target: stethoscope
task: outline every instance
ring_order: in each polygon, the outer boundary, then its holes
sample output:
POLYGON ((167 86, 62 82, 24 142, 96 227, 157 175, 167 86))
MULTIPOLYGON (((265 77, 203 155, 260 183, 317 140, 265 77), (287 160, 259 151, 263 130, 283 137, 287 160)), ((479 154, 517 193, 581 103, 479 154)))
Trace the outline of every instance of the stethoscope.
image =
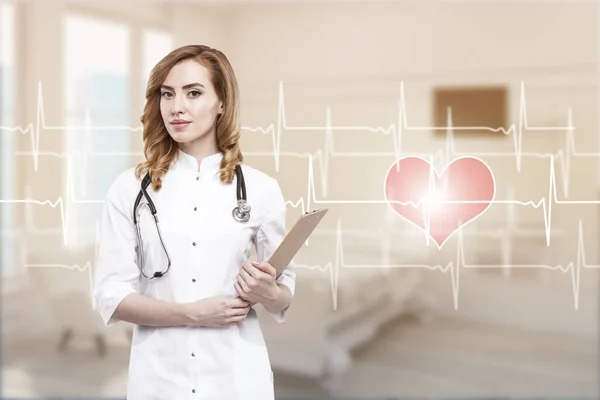
MULTIPOLYGON (((161 232, 156 207, 147 191, 147 188, 151 182, 151 177, 148 172, 141 181, 141 188, 134 203, 133 212, 133 221, 136 228, 138 250, 137 255, 138 265, 144 277, 148 279, 160 278, 168 272, 171 266, 171 258, 164 242, 161 232), (165 270, 161 272, 156 272, 151 276, 146 275, 144 271, 145 266, 143 245, 139 221, 141 208, 140 205, 145 205, 149 208, 154 220, 158 235, 162 246, 167 258, 167 266, 165 270), (142 197, 148 201, 140 204, 142 197)), ((232 216, 235 221, 239 223, 245 223, 249 221, 251 208, 247 201, 246 188, 241 166, 237 165, 235 168, 235 172, 237 179, 237 187, 236 191, 237 201, 237 205, 232 211, 232 216)))

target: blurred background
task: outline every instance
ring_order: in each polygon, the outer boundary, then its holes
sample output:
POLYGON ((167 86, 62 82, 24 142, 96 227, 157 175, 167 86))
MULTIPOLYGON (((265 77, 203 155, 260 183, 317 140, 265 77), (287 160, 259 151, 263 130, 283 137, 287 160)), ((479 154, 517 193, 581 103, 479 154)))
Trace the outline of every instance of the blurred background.
POLYGON ((330 212, 309 243, 297 256, 298 280, 296 296, 287 321, 280 325, 261 313, 279 398, 448 396, 545 396, 598 397, 597 323, 599 162, 598 123, 598 5, 593 2, 374 2, 348 2, 223 0, 218 2, 14 2, 0 1, 0 94, 2 266, 2 395, 13 397, 72 396, 125 397, 131 327, 124 323, 106 330, 91 307, 91 281, 94 271, 98 220, 106 191, 118 173, 142 160, 140 122, 146 82, 152 66, 174 48, 187 44, 206 44, 221 49, 232 62, 241 86, 244 161, 278 179, 288 203, 289 226, 307 209, 328 207, 330 212), (405 154, 426 157, 440 170, 457 157, 471 155, 485 160, 495 175, 497 204, 449 239, 440 251, 426 239, 424 232, 391 212, 381 189, 389 166, 405 154), (449 129, 447 125, 480 129, 449 129))

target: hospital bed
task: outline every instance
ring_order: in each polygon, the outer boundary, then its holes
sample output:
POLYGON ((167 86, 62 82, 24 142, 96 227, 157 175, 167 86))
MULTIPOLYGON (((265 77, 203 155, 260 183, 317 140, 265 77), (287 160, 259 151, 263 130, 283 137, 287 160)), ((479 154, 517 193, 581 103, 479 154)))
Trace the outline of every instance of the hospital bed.
POLYGON ((421 300, 418 289, 422 279, 422 271, 415 269, 393 268, 340 268, 338 278, 333 270, 324 271, 315 269, 297 268, 297 287, 293 302, 284 323, 279 324, 260 307, 256 308, 268 347, 273 370, 306 376, 319 380, 327 388, 329 380, 346 370, 351 364, 353 350, 373 339, 382 326, 403 314, 420 312, 424 304, 421 300))

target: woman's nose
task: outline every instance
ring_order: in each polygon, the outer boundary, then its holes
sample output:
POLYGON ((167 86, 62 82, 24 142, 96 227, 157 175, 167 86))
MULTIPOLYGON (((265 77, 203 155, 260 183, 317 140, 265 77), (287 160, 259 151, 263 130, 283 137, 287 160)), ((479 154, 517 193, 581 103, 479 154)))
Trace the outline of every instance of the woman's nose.
POLYGON ((184 100, 181 96, 176 96, 171 103, 172 114, 175 115, 180 114, 184 112, 184 100))

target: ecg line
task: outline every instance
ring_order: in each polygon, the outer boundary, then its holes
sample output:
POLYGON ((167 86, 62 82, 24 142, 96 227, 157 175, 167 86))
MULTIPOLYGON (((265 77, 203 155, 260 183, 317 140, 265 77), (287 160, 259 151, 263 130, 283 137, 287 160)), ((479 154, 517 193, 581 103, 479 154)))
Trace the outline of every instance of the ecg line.
MULTIPOLYGON (((400 86, 400 95, 398 124, 386 127, 352 126, 332 126, 331 121, 331 112, 328 106, 325 126, 289 126, 286 121, 283 85, 279 84, 279 99, 277 123, 264 128, 242 128, 248 131, 272 135, 273 149, 271 153, 266 152, 244 153, 258 156, 273 155, 277 172, 281 156, 308 158, 308 185, 306 195, 294 202, 286 200, 286 205, 301 209, 303 213, 311 209, 314 204, 333 205, 345 205, 390 204, 385 200, 319 200, 316 196, 315 187, 314 160, 318 158, 324 194, 326 191, 326 178, 330 156, 363 157, 379 157, 392 154, 397 160, 402 154, 402 136, 405 130, 429 131, 444 130, 448 132, 445 151, 439 151, 429 154, 432 160, 440 159, 446 163, 454 155, 497 157, 516 157, 517 169, 521 170, 521 158, 526 157, 550 158, 549 195, 537 201, 495 200, 491 204, 503 204, 542 208, 544 220, 546 244, 550 246, 551 218, 552 204, 580 205, 585 204, 600 204, 600 201, 570 201, 558 199, 555 170, 555 161, 560 160, 563 174, 565 194, 567 198, 571 157, 600 157, 600 153, 584 153, 576 151, 572 123, 572 114, 570 108, 568 115, 569 124, 565 127, 530 127, 527 119, 524 85, 521 81, 521 91, 518 124, 506 128, 474 127, 453 127, 451 110, 448 111, 449 126, 443 127, 409 127, 406 117, 403 82, 400 86), (456 151, 452 133, 454 129, 465 130, 485 130, 513 136, 514 153, 493 152, 461 154, 456 151), (334 148, 333 131, 362 131, 392 135, 394 152, 337 152, 334 148), (522 151, 523 130, 534 131, 567 131, 567 149, 556 153, 527 153, 522 151), (282 130, 291 131, 325 131, 325 148, 314 153, 281 152, 282 130)), ((40 130, 58 131, 85 130, 87 138, 92 130, 113 130, 142 131, 141 127, 112 126, 92 127, 89 121, 89 111, 86 111, 86 125, 82 127, 68 126, 48 126, 45 122, 41 82, 39 83, 36 122, 24 128, 12 128, 0 126, 0 130, 30 134, 32 151, 17 153, 33 155, 34 170, 38 170, 38 157, 44 155, 67 158, 67 174, 66 195, 53 202, 49 200, 43 201, 28 198, 23 200, 0 200, 1 203, 21 203, 48 206, 60 209, 63 243, 67 244, 70 209, 73 204, 102 204, 104 200, 83 200, 75 198, 73 184, 72 155, 39 151, 40 130)), ((458 303, 459 268, 493 268, 498 266, 467 265, 464 260, 462 237, 460 230, 456 262, 445 266, 409 265, 395 266, 405 268, 427 268, 450 272, 456 308, 458 303)), ((566 267, 541 265, 505 266, 500 268, 542 268, 559 270, 572 273, 576 309, 578 305, 580 267, 595 268, 599 266, 586 266, 580 222, 577 263, 569 263, 566 267)), ((325 269, 329 268, 332 276, 332 291, 337 299, 339 267, 360 268, 367 266, 344 264, 340 222, 338 220, 338 239, 335 264, 327 264, 325 269)), ((137 155, 137 153, 94 153, 88 145, 79 155, 120 156, 137 155)), ((83 270, 92 268, 91 262, 81 266, 53 265, 83 270)), ((390 202, 406 205, 420 206, 424 202, 390 202)), ((389 268, 394 266, 384 265, 379 267, 389 268)), ((424 235, 428 240, 427 227, 424 235)))
MULTIPOLYGON (((597 266, 586 266, 583 250, 583 239, 580 220, 577 263, 569 263, 566 267, 542 265, 505 265, 501 266, 477 265, 467 265, 464 259, 462 229, 459 232, 459 236, 456 261, 443 266, 438 265, 432 266, 422 264, 410 265, 379 265, 375 266, 355 265, 348 265, 344 263, 341 225, 338 219, 336 251, 335 264, 328 263, 325 268, 298 265, 307 268, 317 268, 324 272, 329 268, 334 307, 337 307, 337 302, 339 267, 356 268, 376 267, 381 268, 426 268, 450 273, 451 277, 455 309, 458 305, 459 267, 466 268, 542 268, 572 272, 575 307, 578 308, 580 267, 597 268, 597 266)), ((600 201, 566 201, 557 199, 554 175, 554 163, 550 163, 550 185, 549 196, 538 201, 500 200, 494 200, 491 204, 500 204, 526 206, 543 209, 546 243, 548 247, 550 243, 551 216, 552 203, 563 204, 600 204, 600 201)), ((304 198, 300 198, 297 202, 286 201, 286 205, 301 209, 302 213, 309 211, 314 204, 333 205, 358 204, 387 204, 386 200, 320 200, 316 198, 314 189, 313 162, 308 163, 308 194, 306 204, 304 198)), ((67 185, 67 202, 61 196, 56 202, 29 200, 17 201, 22 202, 59 207, 64 231, 63 238, 66 244, 68 220, 67 216, 70 203, 102 203, 102 200, 78 200, 73 197, 71 179, 67 185)), ((424 203, 420 202, 394 202, 400 204, 418 206, 424 203)), ((68 158, 68 167, 71 168, 72 163, 68 158)), ((425 239, 430 239, 425 233, 425 239)), ((84 264, 91 268, 91 264, 84 264)))
MULTIPOLYGON (((396 268, 437 270, 443 273, 450 273, 454 306, 456 311, 458 309, 459 287, 460 269, 480 269, 487 268, 510 269, 518 268, 523 269, 539 269, 554 270, 571 273, 575 310, 579 309, 580 282, 581 268, 598 269, 600 265, 586 264, 585 257, 584 239, 581 219, 579 225, 577 247, 577 257, 575 262, 571 262, 566 265, 528 264, 512 265, 467 264, 465 260, 463 234, 462 229, 459 229, 458 234, 456 260, 445 265, 411 264, 347 264, 344 260, 344 247, 343 240, 344 232, 341 226, 341 220, 337 219, 335 261, 323 265, 310 265, 299 263, 294 263, 294 267, 311 270, 317 270, 324 273, 329 271, 329 276, 332 299, 333 309, 337 310, 338 306, 340 271, 343 268, 363 269, 367 268, 390 269, 396 268)), ((91 290, 93 286, 93 267, 98 263, 99 225, 96 223, 95 262, 87 261, 83 265, 75 264, 71 265, 55 263, 37 264, 26 264, 25 268, 61 268, 87 272, 91 290)), ((92 295, 92 305, 94 300, 92 295)))
MULTIPOLYGON (((465 204, 469 203, 502 204, 506 205, 511 204, 537 209, 541 208, 543 212, 545 237, 547 246, 550 246, 551 230, 552 204, 563 205, 595 205, 600 204, 600 200, 560 200, 557 195, 554 162, 552 157, 550 161, 549 185, 548 196, 540 198, 539 200, 523 201, 511 199, 506 200, 478 201, 440 201, 440 203, 448 203, 465 204)), ((404 202, 392 200, 385 200, 385 194, 382 200, 318 200, 315 193, 314 182, 313 164, 309 157, 308 170, 308 182, 307 193, 305 197, 301 197, 296 201, 286 201, 286 205, 289 205, 294 208, 300 208, 302 213, 311 210, 316 204, 323 205, 369 205, 390 204, 408 205, 416 207, 423 205, 424 212, 427 213, 429 208, 425 199, 415 202, 410 201, 404 202)), ((424 235, 428 238, 429 227, 426 223, 424 235)), ((429 221, 426 213, 424 221, 429 221)))
MULTIPOLYGON (((71 270, 75 270, 81 272, 88 272, 88 278, 89 286, 91 297, 90 301, 91 301, 92 308, 95 308, 95 303, 93 293, 94 282, 93 267, 97 264, 99 248, 99 225, 97 221, 95 230, 96 232, 96 237, 94 251, 95 255, 94 262, 87 260, 83 265, 75 264, 72 265, 59 263, 51 263, 29 264, 24 265, 25 268, 59 268, 71 270)), ((77 289, 83 289, 82 287, 77 289)))
MULTIPOLYGON (((302 214, 310 210, 316 205, 382 205, 391 204, 410 205, 416 207, 424 205, 425 213, 429 209, 425 200, 417 202, 403 202, 391 200, 385 200, 385 196, 379 200, 363 200, 341 199, 331 200, 317 199, 315 190, 313 158, 309 156, 308 165, 307 193, 296 201, 287 200, 285 204, 295 208, 300 208, 302 214)), ((548 196, 535 201, 523 201, 511 199, 505 200, 492 200, 490 204, 513 204, 537 209, 541 208, 543 213, 546 244, 550 246, 551 230, 552 204, 563 205, 589 205, 600 204, 600 200, 560 200, 557 195, 554 163, 551 158, 550 167, 548 196)), ((67 158, 67 171, 66 198, 60 197, 55 202, 48 200, 43 201, 33 199, 13 200, 1 199, 0 203, 28 203, 59 208, 63 232, 63 243, 67 245, 70 208, 75 204, 103 204, 105 200, 87 200, 77 199, 74 194, 72 174, 72 160, 67 158)), ((425 237, 429 239, 429 224, 425 224, 425 237)), ((465 201, 458 201, 457 203, 474 203, 465 201)), ((429 217, 424 220, 429 222, 429 217)))
MULTIPOLYGON (((315 232, 313 236, 336 235, 336 253, 335 262, 326 264, 325 267, 296 264, 297 267, 324 272, 329 271, 331 292, 334 309, 337 309, 339 278, 339 272, 341 268, 426 268, 443 272, 450 271, 455 307, 458 307, 459 284, 459 266, 466 268, 498 268, 503 269, 505 275, 510 275, 511 268, 538 268, 557 269, 567 272, 571 268, 585 264, 585 258, 582 262, 578 257, 577 264, 570 264, 565 267, 558 267, 527 265, 509 265, 511 254, 511 239, 515 237, 538 237, 541 231, 533 229, 523 229, 516 226, 516 221, 514 217, 514 203, 510 203, 505 220, 508 224, 507 228, 500 229, 482 230, 478 229, 472 232, 466 232, 460 231, 456 263, 450 263, 445 266, 429 266, 424 264, 410 265, 350 265, 344 263, 344 248, 342 238, 350 236, 364 238, 384 237, 388 239, 394 235, 403 235, 414 237, 414 233, 410 230, 402 230, 393 226, 389 229, 365 230, 341 229, 341 220, 338 220, 338 228, 334 230, 321 229, 315 232), (501 243, 503 264, 498 266, 490 265, 467 265, 464 259, 464 236, 470 235, 485 238, 504 239, 501 243)), ((99 222, 96 218, 95 261, 87 261, 81 265, 77 264, 73 265, 49 263, 41 264, 25 264, 26 268, 62 268, 76 270, 82 272, 88 272, 91 286, 94 272, 92 270, 97 264, 99 229, 99 222)), ((25 231, 44 235, 60 233, 60 231, 49 229, 40 229, 34 226, 30 211, 30 202, 26 205, 25 220, 25 231)), ((578 307, 579 279, 579 272, 577 268, 573 284, 576 307, 578 307)), ((583 249, 583 236, 581 230, 579 243, 581 252, 577 255, 585 256, 583 249)), ((383 243, 382 249, 384 258, 389 260, 389 250, 383 243)), ((562 235, 563 231, 558 230, 553 233, 562 235)), ((593 266, 585 266, 589 268, 596 268, 593 266)))
MULTIPOLYGON (((266 156, 273 157, 276 171, 280 171, 280 157, 297 157, 302 158, 311 157, 319 162, 322 193, 327 197, 327 179, 330 157, 372 157, 393 156, 395 160, 404 155, 416 155, 430 157, 435 161, 441 161, 442 165, 447 164, 452 157, 469 155, 479 157, 515 157, 517 171, 521 172, 521 161, 523 157, 550 158, 560 162, 560 168, 563 174, 563 196, 568 197, 569 178, 571 166, 571 157, 583 157, 600 158, 600 152, 577 152, 575 144, 571 108, 568 109, 568 125, 563 127, 530 126, 528 122, 524 82, 520 83, 519 109, 518 122, 506 128, 501 127, 495 128, 480 126, 453 126, 451 109, 448 109, 448 125, 443 127, 427 126, 409 126, 407 116, 404 89, 404 82, 400 82, 400 92, 398 106, 398 122, 387 127, 359 126, 335 126, 331 124, 331 107, 326 108, 326 124, 322 126, 292 126, 287 123, 283 82, 279 82, 277 113, 277 122, 264 127, 241 127, 246 131, 270 135, 273 147, 271 152, 244 152, 250 156, 266 156), (453 138, 453 130, 467 130, 488 131, 512 136, 514 152, 487 152, 465 153, 457 152, 453 138), (333 131, 358 131, 392 136, 393 152, 339 152, 334 149, 333 131), (405 131, 447 131, 445 148, 429 154, 402 152, 402 138, 405 131), (549 131, 567 131, 566 149, 553 153, 524 152, 522 143, 525 130, 532 132, 549 131), (281 152, 281 138, 284 132, 303 132, 310 131, 325 132, 324 148, 313 153, 281 152)), ((142 156, 141 152, 92 152, 89 138, 91 131, 109 131, 113 130, 135 132, 142 132, 142 127, 118 126, 91 126, 88 108, 85 112, 85 126, 50 126, 46 124, 43 103, 42 83, 38 81, 38 88, 36 122, 25 127, 12 127, 0 126, 0 131, 18 132, 30 135, 31 151, 16 152, 20 155, 32 156, 35 171, 38 171, 39 156, 66 157, 61 153, 39 150, 40 131, 83 131, 87 146, 75 154, 85 166, 80 169, 81 174, 80 179, 84 191, 86 184, 85 173, 87 169, 89 155, 98 156, 142 156)))
POLYGON ((1 199, 0 204, 30 204, 44 206, 49 206, 53 208, 58 208, 60 213, 63 241, 63 245, 68 245, 70 218, 70 211, 73 204, 104 204, 104 200, 83 200, 75 198, 72 180, 72 162, 70 158, 67 159, 67 170, 66 195, 65 197, 61 196, 54 201, 48 200, 38 200, 30 198, 10 200, 8 199, 1 199))
POLYGON ((382 265, 360 264, 345 264, 344 257, 343 232, 338 218, 335 260, 324 265, 311 265, 296 263, 296 267, 323 272, 329 272, 333 307, 337 311, 340 269, 347 268, 363 269, 367 268, 390 269, 394 268, 409 269, 422 269, 435 270, 445 273, 450 273, 454 306, 455 310, 459 309, 458 304, 460 273, 460 269, 489 269, 493 268, 502 269, 510 268, 529 269, 542 269, 555 271, 570 272, 572 280, 573 296, 575 309, 579 310, 580 282, 581 268, 598 269, 600 265, 586 263, 585 256, 584 239, 581 218, 579 222, 576 261, 570 262, 566 265, 528 264, 497 265, 485 264, 467 264, 465 260, 462 229, 458 230, 456 259, 444 265, 412 264, 386 264, 382 265))

